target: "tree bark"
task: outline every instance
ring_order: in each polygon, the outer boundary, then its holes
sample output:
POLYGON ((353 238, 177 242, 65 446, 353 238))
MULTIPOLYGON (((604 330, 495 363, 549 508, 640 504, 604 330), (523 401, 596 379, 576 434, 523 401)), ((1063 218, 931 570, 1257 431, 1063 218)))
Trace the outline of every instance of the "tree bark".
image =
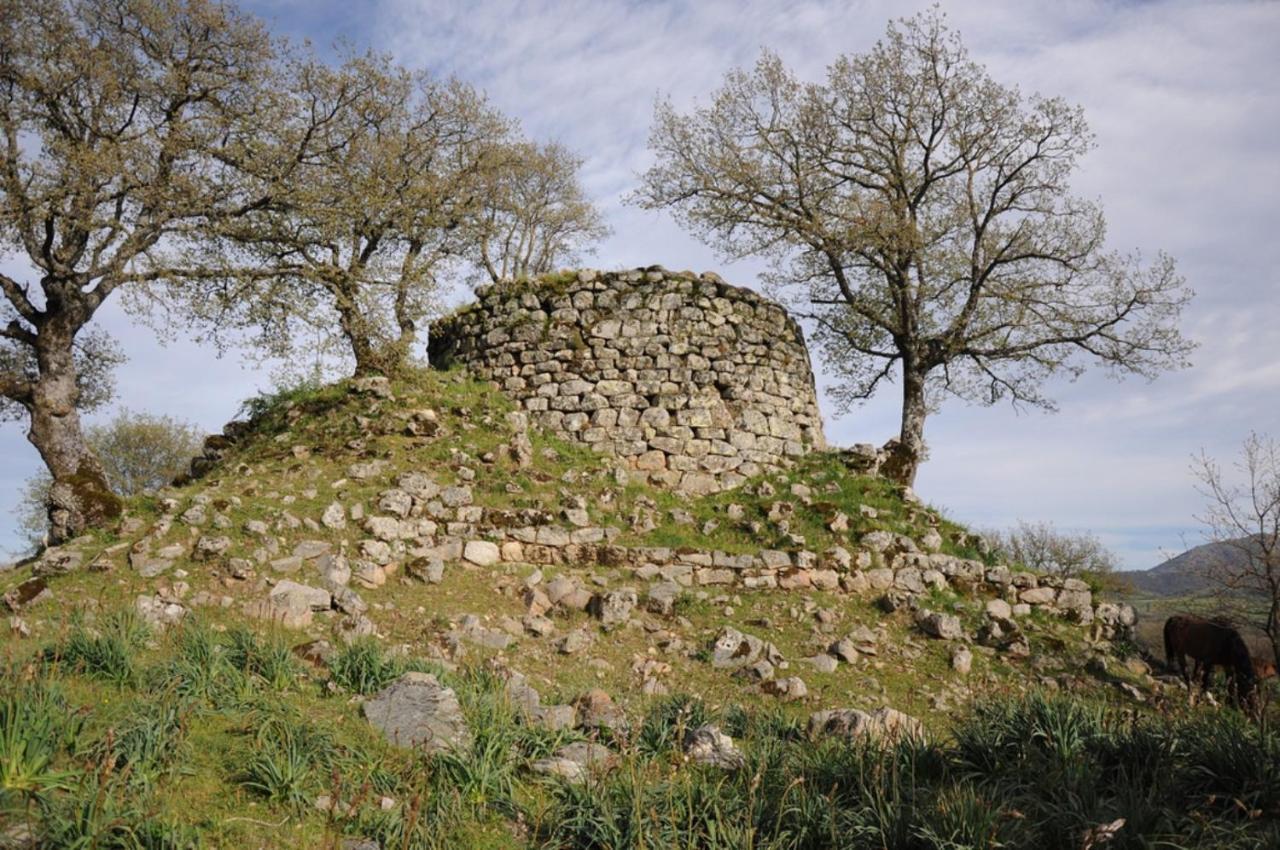
POLYGON ((347 341, 355 360, 355 377, 384 374, 385 370, 383 362, 368 332, 368 324, 351 298, 344 299, 341 295, 338 299, 339 327, 347 341))
POLYGON ((926 375, 904 358, 903 365, 903 401, 901 415, 900 433, 881 471, 890 480, 908 487, 913 486, 916 475, 924 456, 924 427, 927 414, 927 405, 925 393, 926 375))
POLYGON ((79 391, 73 346, 75 332, 48 324, 41 328, 36 347, 38 371, 29 405, 30 417, 28 439, 40 454, 53 479, 48 506, 49 542, 55 545, 81 534, 88 528, 102 525, 120 516, 122 503, 108 485, 101 465, 84 438, 78 409, 79 391))

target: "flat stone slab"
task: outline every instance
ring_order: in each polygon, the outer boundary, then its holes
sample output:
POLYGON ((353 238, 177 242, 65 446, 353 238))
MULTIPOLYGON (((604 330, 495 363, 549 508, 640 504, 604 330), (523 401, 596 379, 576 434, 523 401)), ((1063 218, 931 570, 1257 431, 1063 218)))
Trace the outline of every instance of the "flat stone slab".
POLYGON ((404 747, 418 748, 433 753, 464 748, 470 745, 472 738, 454 691, 440 684, 434 675, 410 671, 363 704, 363 711, 367 720, 392 743, 404 747))

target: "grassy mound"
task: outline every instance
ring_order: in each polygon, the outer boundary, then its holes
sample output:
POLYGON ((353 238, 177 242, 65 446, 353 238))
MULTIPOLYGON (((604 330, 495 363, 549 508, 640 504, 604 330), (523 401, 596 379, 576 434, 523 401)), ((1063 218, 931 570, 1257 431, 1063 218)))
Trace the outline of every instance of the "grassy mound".
MULTIPOLYGON (((196 481, 129 502, 121 526, 77 542, 79 568, 49 578, 49 594, 17 613, 0 656, 0 845, 63 847, 341 847, 343 839, 372 838, 383 847, 912 847, 1083 846, 1085 830, 1126 818, 1110 846, 1263 846, 1276 839, 1277 739, 1230 714, 1189 713, 1119 648, 1095 643, 1082 627, 1038 613, 1021 620, 1032 654, 1018 658, 975 647, 969 673, 953 670, 951 643, 924 638, 904 611, 886 615, 871 597, 836 592, 685 588, 668 615, 638 611, 628 626, 605 631, 583 611, 553 611, 551 637, 522 631, 525 588, 567 574, 591 589, 635 585, 629 571, 606 565, 540 567, 506 561, 484 568, 450 562, 437 584, 394 573, 381 585, 358 588, 375 634, 347 642, 336 610, 292 631, 247 615, 281 578, 270 564, 305 541, 353 553, 365 536, 354 516, 337 528, 321 521, 333 503, 374 515, 381 494, 402 472, 427 472, 440 486, 467 486, 476 505, 503 511, 534 511, 614 530, 614 544, 737 551, 801 547, 818 553, 878 529, 917 538, 935 528, 949 553, 976 559, 965 530, 879 480, 856 475, 836 453, 819 453, 731 492, 691 499, 636 483, 590 451, 534 430, 526 466, 512 457, 511 403, 498 392, 459 373, 421 372, 394 381, 391 400, 354 392, 345 384, 286 392, 247 403, 245 424, 196 481), (429 757, 387 744, 363 719, 359 702, 410 670, 429 671, 456 691, 474 738, 467 750, 429 757), (501 684, 506 669, 521 671, 547 704, 566 704, 593 688, 609 692, 632 722, 630 735, 572 728, 554 732, 523 719, 501 684), (709 662, 709 643, 726 626, 767 639, 808 686, 808 699, 784 703, 709 662), (930 740, 881 748, 803 736, 804 721, 815 708, 886 708, 920 717, 930 740), (532 763, 587 737, 609 745, 620 759, 613 770, 579 786, 531 773, 532 763), (731 773, 687 762, 680 745, 689 728, 712 721, 737 740, 746 766, 731 773), (181 624, 160 631, 135 613, 139 595, 189 608, 181 624), (832 670, 805 661, 854 631, 871 649, 832 670), (176 551, 166 569, 144 578, 129 558, 145 545, 147 552, 176 551), (457 638, 468 622, 508 636, 502 648, 457 638), (586 651, 566 657, 555 640, 579 629, 594 636, 586 651), (337 647, 323 662, 304 649, 320 639, 337 647), (431 434, 412 425, 426 408, 435 413, 431 434), (225 538, 216 555, 202 554, 198 540, 225 538), (356 478, 352 466, 371 464, 379 474, 356 478), (835 514, 847 517, 848 531, 832 531, 835 514)), ((931 609, 957 614, 970 634, 985 621, 983 596, 936 589, 924 600, 931 609)), ((31 565, 0 576, 0 595, 31 577, 31 565)))

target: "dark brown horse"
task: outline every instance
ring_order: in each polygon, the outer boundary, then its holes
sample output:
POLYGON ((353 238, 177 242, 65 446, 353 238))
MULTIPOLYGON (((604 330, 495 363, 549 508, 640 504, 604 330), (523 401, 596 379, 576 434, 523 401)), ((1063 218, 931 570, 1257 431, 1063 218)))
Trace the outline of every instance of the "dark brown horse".
POLYGON ((1248 699, 1253 694, 1256 683, 1255 667, 1247 645, 1237 630, 1221 620, 1210 620, 1190 615, 1174 615, 1167 619, 1163 630, 1166 659, 1170 666, 1176 666, 1184 680, 1190 686, 1191 676, 1186 663, 1186 656, 1192 658, 1203 689, 1208 690, 1215 666, 1223 666, 1228 674, 1232 699, 1238 704, 1248 699))

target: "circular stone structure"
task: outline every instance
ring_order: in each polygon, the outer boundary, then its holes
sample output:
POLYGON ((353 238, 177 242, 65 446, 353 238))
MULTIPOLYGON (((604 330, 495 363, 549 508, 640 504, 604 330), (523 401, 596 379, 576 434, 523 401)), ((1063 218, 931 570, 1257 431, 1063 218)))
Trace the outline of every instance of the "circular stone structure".
POLYGON ((694 494, 726 489, 825 444, 810 360, 800 327, 781 306, 748 289, 728 285, 715 274, 675 273, 653 268, 618 272, 576 271, 478 288, 477 301, 430 325, 428 358, 439 369, 461 364, 477 377, 494 381, 542 427, 619 459, 654 483, 694 494))

